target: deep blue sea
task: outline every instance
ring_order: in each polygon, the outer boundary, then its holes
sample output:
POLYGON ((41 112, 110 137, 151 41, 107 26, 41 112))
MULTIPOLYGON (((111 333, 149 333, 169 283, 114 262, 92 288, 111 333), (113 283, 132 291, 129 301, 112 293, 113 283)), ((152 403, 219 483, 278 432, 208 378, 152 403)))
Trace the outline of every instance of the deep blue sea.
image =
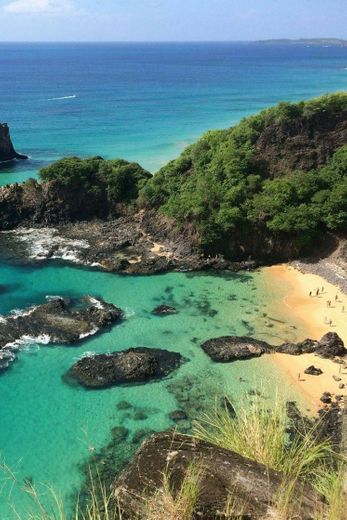
MULTIPOLYGON (((44 484, 50 484, 68 501, 81 482, 80 464, 88 459, 91 448, 98 449, 110 441, 112 427, 122 425, 129 429, 129 443, 134 434, 144 428, 159 430, 172 426, 168 413, 183 405, 177 397, 206 401, 226 393, 236 402, 261 380, 268 389, 284 379, 275 366, 265 359, 220 366, 212 363, 201 351, 198 343, 210 337, 226 334, 252 334, 275 342, 299 339, 304 332, 290 317, 282 302, 286 287, 274 287, 263 272, 246 275, 203 275, 171 274, 154 277, 124 277, 58 264, 31 266, 10 264, 0 260, 0 314, 45 301, 47 295, 99 295, 125 309, 127 318, 121 325, 76 347, 26 345, 11 368, 0 376, 0 459, 10 468, 0 480, 0 520, 17 519, 13 507, 26 519, 32 505, 25 495, 25 483, 32 482, 41 494, 44 484), (62 380, 63 373, 85 352, 117 351, 131 346, 156 346, 181 351, 190 361, 168 380, 154 384, 89 392, 67 386, 62 380), (179 314, 161 319, 152 316, 150 310, 159 303, 175 304, 179 314), (133 406, 130 412, 121 412, 115 407, 120 400, 128 400, 133 406)), ((138 161, 153 173, 208 129, 230 126, 245 116, 283 100, 299 100, 347 88, 347 49, 335 47, 301 47, 227 43, 199 44, 0 44, 0 121, 9 122, 15 147, 31 156, 28 162, 1 165, 0 185, 36 176, 40 167, 65 155, 120 157, 138 161)))

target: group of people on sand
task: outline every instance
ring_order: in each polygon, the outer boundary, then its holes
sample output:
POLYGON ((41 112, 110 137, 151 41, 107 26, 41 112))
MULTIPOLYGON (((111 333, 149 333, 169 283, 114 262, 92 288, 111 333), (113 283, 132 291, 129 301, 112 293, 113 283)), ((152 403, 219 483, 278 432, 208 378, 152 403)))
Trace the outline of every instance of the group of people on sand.
MULTIPOLYGON (((318 288, 314 291, 309 291, 309 296, 312 297, 316 296, 317 297, 323 294, 324 292, 324 286, 320 287, 322 288, 318 288)), ((324 323, 330 326, 333 326, 333 321, 330 319, 329 321, 327 317, 325 317, 324 323)), ((326 305, 327 303, 327 308, 332 308, 332 302, 331 300, 327 300, 326 305)), ((340 295, 336 294, 335 299, 335 303, 339 303, 339 296, 340 295)), ((341 309, 343 313, 345 312, 345 308, 343 305, 341 309)))

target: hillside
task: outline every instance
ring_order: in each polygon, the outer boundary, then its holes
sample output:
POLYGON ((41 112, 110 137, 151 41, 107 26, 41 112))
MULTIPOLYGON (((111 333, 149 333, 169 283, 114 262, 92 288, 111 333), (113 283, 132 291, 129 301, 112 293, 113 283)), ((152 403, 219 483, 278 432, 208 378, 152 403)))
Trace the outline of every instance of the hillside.
POLYGON ((341 93, 295 104, 283 103, 243 120, 239 125, 227 130, 209 132, 196 143, 185 150, 180 157, 163 168, 146 184, 141 194, 144 204, 157 208, 159 212, 170 217, 179 225, 193 225, 199 231, 205 251, 224 253, 237 259, 248 257, 278 257, 295 256, 328 231, 345 232, 347 216, 347 94, 341 93))

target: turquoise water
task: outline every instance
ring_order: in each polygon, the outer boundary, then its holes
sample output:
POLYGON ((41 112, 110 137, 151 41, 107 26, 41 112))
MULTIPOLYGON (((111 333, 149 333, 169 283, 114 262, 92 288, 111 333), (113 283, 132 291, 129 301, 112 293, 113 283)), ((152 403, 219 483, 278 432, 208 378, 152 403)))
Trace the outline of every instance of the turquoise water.
POLYGON ((210 44, 197 43, 185 44, 17 44, 0 43, 0 118, 11 125, 13 137, 17 148, 31 156, 32 161, 13 168, 6 167, 0 171, 0 183, 19 181, 34 175, 39 167, 64 155, 102 155, 108 158, 121 157, 138 161, 151 171, 155 171, 169 159, 175 158, 186 145, 194 141, 208 129, 230 126, 246 115, 283 100, 299 100, 347 88, 347 48, 327 47, 264 46, 255 44, 226 43, 210 44))
MULTIPOLYGON (((143 429, 162 430, 172 425, 168 413, 182 406, 192 415, 226 392, 235 402, 262 380, 268 392, 278 384, 284 387, 281 373, 266 358, 227 365, 213 364, 198 346, 202 340, 225 334, 250 334, 276 342, 303 337, 303 331, 292 320, 281 302, 286 287, 275 287, 263 273, 232 275, 171 274, 153 277, 123 277, 54 264, 28 267, 0 262, 0 314, 45 301, 46 295, 97 295, 124 308, 127 318, 122 324, 76 347, 31 347, 20 353, 15 364, 0 377, 0 455, 15 474, 16 484, 10 479, 0 480, 0 520, 16 519, 12 504, 22 513, 28 505, 19 489, 29 481, 43 491, 41 483, 51 484, 67 500, 82 482, 81 463, 89 460, 90 448, 98 450, 111 440, 111 428, 121 425, 129 429, 129 446, 134 434, 143 429), (91 392, 65 385, 61 378, 73 362, 85 352, 117 351, 132 346, 151 346, 177 350, 190 359, 170 379, 146 385, 91 392), (152 316, 150 310, 159 303, 175 304, 178 315, 162 318, 152 316), (128 411, 120 411, 115 406, 124 399, 134 406, 128 411)), ((347 48, 264 47, 253 44, 0 44, 0 118, 10 124, 16 149, 30 154, 30 161, 0 166, 0 184, 21 181, 37 174, 39 168, 64 155, 101 155, 136 160, 153 172, 210 128, 230 126, 244 116, 282 100, 296 100, 347 88, 347 48)))
MULTIPOLYGON (((19 489, 28 478, 41 491, 40 483, 51 484, 66 499, 81 483, 80 463, 88 459, 90 447, 98 449, 109 441, 111 428, 118 425, 127 427, 132 435, 141 429, 162 430, 172 425, 167 413, 181 407, 170 385, 177 390, 191 380, 195 386, 189 397, 200 403, 213 402, 216 397, 227 394, 237 403, 244 394, 262 381, 267 389, 273 389, 282 379, 269 360, 261 359, 225 365, 213 364, 198 345, 206 339, 226 334, 252 334, 276 342, 286 339, 296 339, 298 332, 290 324, 274 322, 271 318, 283 318, 280 311, 273 314, 273 305, 283 294, 285 288, 279 291, 271 288, 262 273, 213 275, 201 274, 170 274, 154 277, 124 277, 58 265, 38 268, 17 267, 2 265, 0 282, 6 295, 0 302, 0 313, 5 313, 18 303, 22 306, 43 301, 46 295, 67 294, 75 296, 92 293, 121 307, 126 313, 126 321, 108 331, 85 342, 79 346, 31 347, 19 355, 17 360, 5 374, 0 377, 0 414, 1 418, 0 445, 7 465, 15 469, 18 485, 13 486, 9 480, 3 489, 0 513, 1 520, 14 518, 8 508, 14 502, 19 510, 28 505, 19 489), (69 386, 62 382, 62 377, 75 360, 86 352, 101 352, 116 351, 133 346, 154 346, 181 352, 189 361, 167 380, 139 386, 117 387, 100 391, 91 391, 69 386), (153 316, 150 311, 161 302, 176 305, 178 314, 163 318, 153 316), (123 400, 130 402, 136 408, 130 413, 117 411, 116 404, 123 400), (139 421, 134 419, 134 411, 143 411, 149 418, 139 421)), ((189 409, 195 405, 191 400, 189 409)))

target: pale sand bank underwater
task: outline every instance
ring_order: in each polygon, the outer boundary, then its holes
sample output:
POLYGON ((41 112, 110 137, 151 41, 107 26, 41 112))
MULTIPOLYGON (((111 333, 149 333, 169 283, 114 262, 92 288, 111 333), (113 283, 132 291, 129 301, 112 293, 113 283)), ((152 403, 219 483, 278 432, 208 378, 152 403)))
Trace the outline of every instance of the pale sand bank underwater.
MULTIPOLYGON (((319 339, 326 333, 330 331, 336 332, 347 345, 347 296, 336 287, 319 276, 312 274, 302 273, 290 265, 284 264, 263 269, 266 275, 273 280, 273 284, 287 287, 287 293, 283 300, 284 305, 289 311, 295 321, 302 324, 302 330, 306 332, 311 339, 319 339), (326 304, 330 299, 331 307, 326 304), (318 288, 319 294, 315 295, 318 288), (328 324, 331 319, 332 325, 328 324)), ((340 395, 345 395, 346 389, 338 389, 341 383, 347 384, 347 370, 340 365, 330 360, 322 359, 314 354, 304 354, 300 356, 293 356, 285 354, 272 354, 272 359, 286 374, 292 386, 300 390, 314 409, 322 405, 320 398, 325 391, 340 395), (307 375, 303 372, 311 365, 321 369, 324 374, 317 376, 307 375), (342 381, 335 381, 333 376, 337 376, 342 381)))

